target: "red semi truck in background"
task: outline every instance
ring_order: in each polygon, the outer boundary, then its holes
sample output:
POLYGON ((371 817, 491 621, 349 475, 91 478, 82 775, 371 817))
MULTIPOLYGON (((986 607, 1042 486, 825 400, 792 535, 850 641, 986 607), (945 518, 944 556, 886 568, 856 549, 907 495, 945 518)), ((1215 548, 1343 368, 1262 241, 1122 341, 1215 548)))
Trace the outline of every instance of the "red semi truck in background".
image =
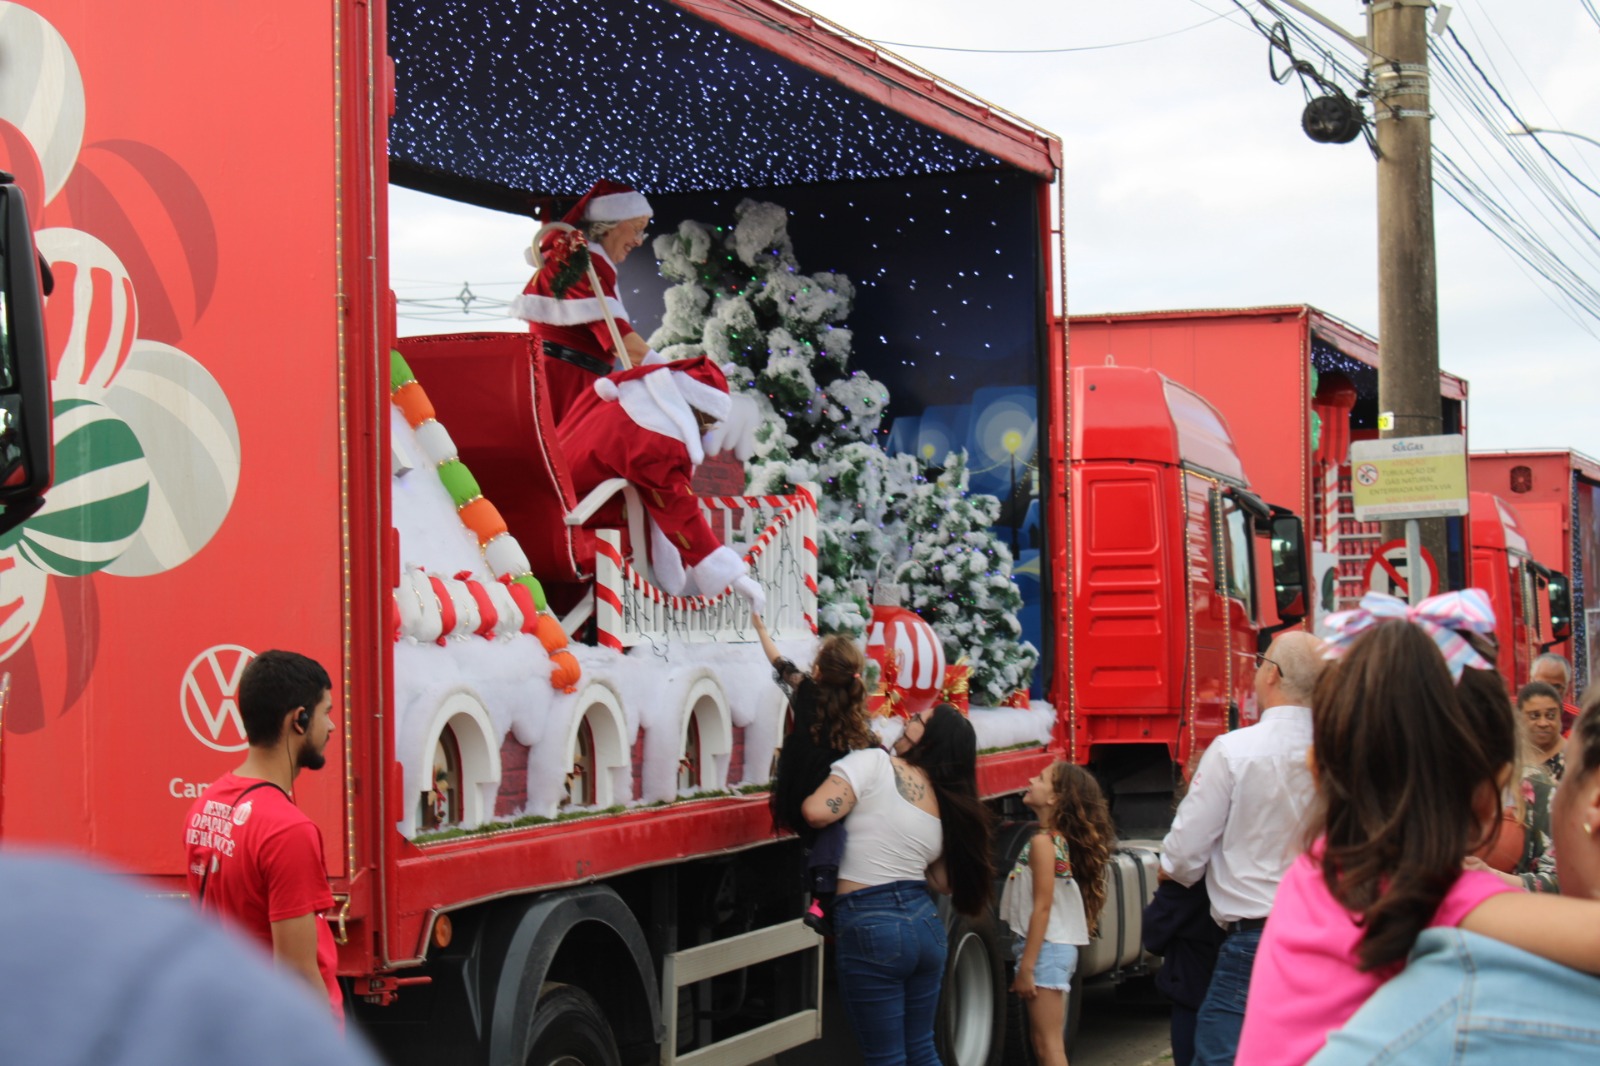
POLYGON ((1600 673, 1600 573, 1600 463, 1576 450, 1474 451, 1468 459, 1471 489, 1496 495, 1513 507, 1533 558, 1550 569, 1567 575, 1565 603, 1559 586, 1553 586, 1548 609, 1557 625, 1565 622, 1571 634, 1558 640, 1549 648, 1570 660, 1574 673, 1571 699, 1576 701, 1600 673))
MULTIPOLYGON (((1378 340, 1312 306, 1291 306, 1070 316, 1070 356, 1076 366, 1112 361, 1118 365, 1149 366, 1205 395, 1226 417, 1253 483, 1264 497, 1284 502, 1305 521, 1312 559, 1313 617, 1354 606, 1366 589, 1367 562, 1382 542, 1379 524, 1356 522, 1350 488, 1350 442, 1378 438, 1378 340)), ((1448 588, 1464 587, 1469 571, 1466 520, 1447 519, 1449 558, 1436 561, 1448 588)), ((1466 432, 1467 381, 1441 370, 1440 407, 1443 434, 1466 432)))
MULTIPOLYGON (((324 831, 342 975, 358 1017, 396 1062, 755 1062, 821 1031, 819 941, 799 924, 799 849, 772 834, 762 787, 783 711, 758 653, 731 605, 662 603, 603 530, 587 534, 537 400, 538 369, 523 334, 478 338, 517 366, 494 413, 444 410, 451 363, 426 358, 446 342, 399 339, 388 273, 389 182, 512 214, 510 241, 525 240, 534 214, 607 172, 649 190, 665 229, 757 188, 814 228, 840 218, 839 270, 880 280, 859 301, 856 360, 912 412, 998 380, 1034 390, 1045 531, 1045 729, 980 759, 980 788, 1004 815, 1029 777, 1060 756, 1101 770, 1127 825, 1154 826, 1186 759, 1223 729, 1249 719, 1250 659, 1275 621, 1292 622, 1307 596, 1298 521, 1251 480, 1226 418, 1186 385, 1134 367, 1069 370, 1048 326, 1062 280, 1051 220, 1060 141, 780 0, 614 0, 577 6, 481 0, 469 19, 445 0, 247 6, 119 5, 0 3, 0 44, 45 58, 0 131, 58 285, 45 309, 58 481, 40 514, 0 541, 0 831, 5 841, 88 853, 169 893, 183 890, 182 814, 244 746, 232 693, 254 651, 289 645, 326 663, 334 679, 340 742, 321 773, 302 776, 296 799, 324 831), (575 575, 618 601, 620 643, 638 650, 566 649, 517 586, 516 543, 542 559, 580 542, 575 575), (543 465, 551 510, 483 536, 487 497, 454 498, 498 430, 521 464, 543 465), (914 281, 979 235, 1000 259, 976 289, 1000 314, 914 281), (934 317, 986 342, 952 357, 912 328, 934 317), (870 238, 911 211, 944 224, 902 228, 888 253, 870 238), (728 650, 723 658, 674 650, 672 638, 728 650), (582 106, 626 121, 583 122, 582 106), (640 615, 677 610, 652 632, 640 615)), ((952 916, 940 1040, 951 1066, 999 1062, 1006 1000, 998 923, 952 916)), ((809 493, 731 502, 774 530, 750 549, 780 639, 806 641, 809 493)), ((1138 969, 1138 909, 1154 885, 1150 853, 1120 857, 1116 893, 1079 977, 1138 969)), ((1001 870, 1024 837, 1002 833, 1001 870)), ((647 289, 648 261, 623 278, 647 289)))
POLYGON ((1532 665, 1537 656, 1570 636, 1570 594, 1567 574, 1548 568, 1536 560, 1519 510, 1494 493, 1475 491, 1470 493, 1472 584, 1488 594, 1497 622, 1498 667, 1513 693, 1529 680, 1532 665))

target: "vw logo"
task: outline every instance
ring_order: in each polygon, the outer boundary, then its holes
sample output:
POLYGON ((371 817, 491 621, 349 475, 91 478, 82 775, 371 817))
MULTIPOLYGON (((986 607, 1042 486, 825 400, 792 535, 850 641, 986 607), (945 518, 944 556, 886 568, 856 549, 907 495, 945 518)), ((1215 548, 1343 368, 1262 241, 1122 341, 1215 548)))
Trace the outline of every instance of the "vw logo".
POLYGON ((193 660, 185 671, 180 690, 180 703, 185 723, 191 733, 204 745, 218 751, 229 752, 244 750, 248 744, 237 700, 239 682, 246 664, 256 655, 253 651, 238 645, 224 644, 206 649, 193 660))

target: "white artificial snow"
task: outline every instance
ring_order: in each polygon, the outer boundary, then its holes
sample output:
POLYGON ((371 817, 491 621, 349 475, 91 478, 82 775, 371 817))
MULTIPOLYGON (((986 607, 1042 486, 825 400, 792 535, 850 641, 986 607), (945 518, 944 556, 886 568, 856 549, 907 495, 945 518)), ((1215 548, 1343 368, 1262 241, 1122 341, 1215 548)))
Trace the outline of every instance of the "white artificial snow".
POLYGON ((423 452, 413 432, 397 408, 391 404, 391 442, 411 469, 402 476, 391 479, 394 525, 398 531, 401 570, 418 565, 437 575, 448 576, 466 569, 485 580, 493 580, 486 567, 475 535, 461 523, 450 496, 437 475, 435 465, 423 452))

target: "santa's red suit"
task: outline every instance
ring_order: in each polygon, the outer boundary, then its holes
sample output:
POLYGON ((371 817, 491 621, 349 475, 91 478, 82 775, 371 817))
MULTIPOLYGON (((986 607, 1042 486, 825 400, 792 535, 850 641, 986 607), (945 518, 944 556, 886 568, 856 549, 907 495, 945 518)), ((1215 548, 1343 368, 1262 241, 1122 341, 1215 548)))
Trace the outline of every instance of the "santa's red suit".
POLYGON ((538 251, 528 250, 529 263, 538 268, 521 295, 512 301, 509 313, 528 322, 530 332, 543 342, 545 374, 552 415, 557 426, 564 421, 581 395, 600 377, 610 372, 619 356, 604 312, 607 308, 622 338, 635 332, 617 290, 617 268, 597 241, 574 241, 574 230, 589 222, 618 222, 653 214, 646 197, 630 188, 602 178, 559 222, 543 226, 534 240, 538 251), (601 289, 597 295, 586 270, 569 286, 557 293, 555 286, 573 246, 585 244, 601 289))
MULTIPOLYGON (((671 595, 716 595, 730 587, 747 598, 758 613, 765 608, 761 587, 748 575, 745 561, 731 549, 718 543, 690 486, 694 467, 704 460, 704 447, 695 409, 717 420, 727 419, 733 407, 724 375, 709 358, 702 358, 637 367, 599 380, 578 400, 557 433, 572 476, 574 488, 580 499, 609 478, 623 477, 636 486, 651 521, 650 561, 657 584, 671 595)), ((622 526, 622 500, 615 498, 592 519, 596 526, 622 526)))

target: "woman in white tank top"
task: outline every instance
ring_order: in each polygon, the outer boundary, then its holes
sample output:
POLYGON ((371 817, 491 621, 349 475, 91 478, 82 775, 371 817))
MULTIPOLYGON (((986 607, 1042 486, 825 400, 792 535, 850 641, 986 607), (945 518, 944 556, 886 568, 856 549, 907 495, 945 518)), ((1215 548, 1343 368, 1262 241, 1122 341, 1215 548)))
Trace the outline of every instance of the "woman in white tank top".
POLYGON ((840 867, 834 917, 838 979, 844 1006, 867 1066, 940 1066, 932 1035, 946 955, 945 932, 930 891, 948 892, 957 911, 975 915, 986 909, 992 894, 989 816, 976 790, 976 739, 971 724, 953 706, 942 704, 909 720, 894 757, 880 750, 855 751, 834 763, 830 777, 804 803, 801 811, 810 825, 821 828, 849 815, 849 831, 840 867))

